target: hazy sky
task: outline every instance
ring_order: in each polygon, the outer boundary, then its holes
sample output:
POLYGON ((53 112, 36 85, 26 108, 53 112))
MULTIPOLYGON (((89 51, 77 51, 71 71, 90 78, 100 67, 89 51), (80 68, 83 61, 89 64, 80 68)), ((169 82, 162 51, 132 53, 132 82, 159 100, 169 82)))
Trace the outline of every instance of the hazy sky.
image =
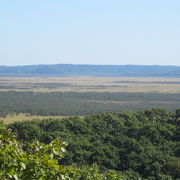
POLYGON ((0 0, 0 65, 17 65, 40 64, 56 64, 60 63, 85 64, 141 64, 180 65, 180 0, 0 0))

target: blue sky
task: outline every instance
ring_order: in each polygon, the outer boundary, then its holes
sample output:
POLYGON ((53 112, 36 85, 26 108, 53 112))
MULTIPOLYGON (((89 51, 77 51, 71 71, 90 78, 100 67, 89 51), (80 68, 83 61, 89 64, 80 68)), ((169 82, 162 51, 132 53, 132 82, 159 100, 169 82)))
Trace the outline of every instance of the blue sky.
POLYGON ((1 0, 0 5, 0 65, 13 65, 46 64, 56 64, 60 63, 75 64, 138 64, 149 65, 153 64, 164 65, 180 65, 180 0, 32 0, 28 1, 22 0, 1 0))

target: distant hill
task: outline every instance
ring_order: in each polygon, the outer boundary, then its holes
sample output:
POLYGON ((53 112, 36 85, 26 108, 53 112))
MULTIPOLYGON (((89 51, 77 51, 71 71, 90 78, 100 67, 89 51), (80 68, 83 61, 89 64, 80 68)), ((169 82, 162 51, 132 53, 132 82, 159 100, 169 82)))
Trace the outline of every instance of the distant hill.
POLYGON ((62 64, 58 64, 56 65, 41 65, 19 66, 0 66, 0 76, 8 76, 13 77, 13 76, 17 77, 26 76, 116 76, 126 76, 133 77, 131 76, 142 77, 180 77, 180 66, 159 66, 153 65, 155 66, 133 65, 84 65, 62 64))

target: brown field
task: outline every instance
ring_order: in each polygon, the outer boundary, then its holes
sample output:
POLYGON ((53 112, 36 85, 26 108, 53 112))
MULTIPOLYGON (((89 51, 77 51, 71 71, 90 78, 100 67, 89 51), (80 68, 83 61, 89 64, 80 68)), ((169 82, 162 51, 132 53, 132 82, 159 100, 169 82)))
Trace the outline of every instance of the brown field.
POLYGON ((180 93, 180 78, 163 78, 129 77, 0 77, 0 91, 23 91, 46 92, 58 92, 56 91, 63 92, 67 91, 86 92, 151 92, 174 93, 180 93))

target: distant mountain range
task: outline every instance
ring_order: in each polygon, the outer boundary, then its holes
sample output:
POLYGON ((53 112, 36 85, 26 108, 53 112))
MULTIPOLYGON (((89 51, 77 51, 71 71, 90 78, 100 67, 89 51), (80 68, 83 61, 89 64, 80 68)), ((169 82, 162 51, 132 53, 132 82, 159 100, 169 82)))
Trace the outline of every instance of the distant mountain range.
POLYGON ((152 65, 154 66, 134 65, 84 65, 62 64, 58 64, 56 65, 40 65, 18 66, 0 66, 0 75, 1 77, 6 76, 14 77, 33 76, 108 76, 121 77, 119 76, 126 77, 180 77, 180 66, 160 66, 152 65))

